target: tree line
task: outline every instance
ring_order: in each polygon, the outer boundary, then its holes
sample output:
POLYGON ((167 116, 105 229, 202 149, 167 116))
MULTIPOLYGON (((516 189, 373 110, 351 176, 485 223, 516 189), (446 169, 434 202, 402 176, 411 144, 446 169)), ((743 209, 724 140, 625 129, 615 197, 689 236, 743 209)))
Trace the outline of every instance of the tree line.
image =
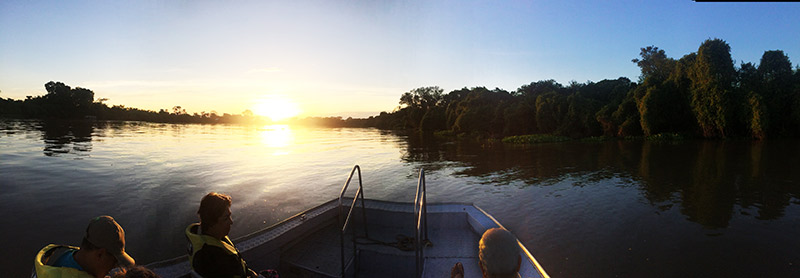
POLYGON ((736 68, 730 54, 730 46, 722 39, 707 39, 697 50, 678 59, 667 57, 664 51, 654 46, 642 48, 638 58, 631 60, 641 68, 641 75, 637 83, 623 77, 614 80, 582 83, 571 82, 567 87, 552 80, 533 82, 511 92, 496 88, 491 90, 484 87, 466 88, 443 94, 443 90, 436 86, 417 88, 403 94, 400 99, 400 107, 391 113, 384 112, 359 124, 381 128, 410 129, 458 134, 472 134, 497 138, 516 135, 547 134, 576 138, 596 136, 618 137, 639 136, 665 136, 715 138, 748 137, 758 139, 770 137, 795 137, 800 135, 800 69, 792 69, 792 63, 782 50, 765 51, 758 65, 748 62, 736 68))
MULTIPOLYGON (((552 80, 533 82, 510 92, 499 88, 490 90, 484 87, 464 88, 445 93, 437 86, 415 88, 401 95, 398 107, 393 111, 361 119, 334 117, 312 117, 291 119, 289 123, 333 127, 374 127, 382 129, 402 129, 457 135, 463 134, 487 138, 500 138, 518 135, 543 134, 575 138, 599 136, 612 137, 644 136, 715 138, 747 137, 757 139, 800 136, 800 68, 793 69, 788 56, 781 50, 765 51, 757 65, 750 62, 735 66, 727 42, 720 39, 708 39, 694 52, 677 59, 666 56, 665 51, 653 46, 642 48, 638 58, 632 60, 642 71, 637 83, 623 77, 614 80, 580 83, 574 81, 565 86, 552 80)), ((263 123, 267 122, 247 110, 240 115, 218 114, 214 111, 189 114, 179 106, 157 111, 144 110, 117 105, 109 107, 103 98, 95 101, 93 91, 83 88, 72 88, 60 82, 51 81, 45 85, 48 94, 22 100, 0 99, 0 116, 28 118, 94 118, 102 120, 131 120, 182 123, 263 123)))
POLYGON ((226 113, 219 115, 214 111, 189 114, 180 106, 175 106, 170 109, 162 109, 158 111, 146 110, 118 105, 109 106, 104 103, 107 99, 102 98, 95 100, 93 91, 79 87, 73 88, 61 82, 49 81, 45 86, 47 93, 42 96, 27 96, 25 100, 17 100, 0 98, 0 116, 13 118, 60 119, 87 119, 140 121, 166 123, 266 123, 264 119, 255 115, 247 109, 241 114, 230 114, 226 113))

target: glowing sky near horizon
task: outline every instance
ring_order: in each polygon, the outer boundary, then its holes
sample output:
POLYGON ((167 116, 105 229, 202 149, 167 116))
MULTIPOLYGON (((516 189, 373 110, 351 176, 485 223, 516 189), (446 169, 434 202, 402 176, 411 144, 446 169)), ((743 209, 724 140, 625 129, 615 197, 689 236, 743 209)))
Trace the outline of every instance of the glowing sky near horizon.
POLYGON ((800 3, 696 3, 689 1, 598 1, 592 4, 581 1, 238 1, 0 1, 0 97, 17 99, 45 94, 44 84, 51 80, 94 90, 96 98, 108 98, 107 103, 152 110, 181 106, 189 112, 211 111, 238 114, 270 98, 292 101, 304 116, 364 117, 395 109, 402 93, 421 86, 439 86, 447 92, 465 87, 483 86, 511 91, 531 82, 553 79, 563 84, 626 77, 636 81, 640 71, 630 60, 637 57, 641 47, 653 45, 665 50, 669 57, 677 58, 694 51, 707 38, 724 38, 731 46, 733 60, 757 63, 765 50, 782 49, 796 65, 800 58, 800 3))

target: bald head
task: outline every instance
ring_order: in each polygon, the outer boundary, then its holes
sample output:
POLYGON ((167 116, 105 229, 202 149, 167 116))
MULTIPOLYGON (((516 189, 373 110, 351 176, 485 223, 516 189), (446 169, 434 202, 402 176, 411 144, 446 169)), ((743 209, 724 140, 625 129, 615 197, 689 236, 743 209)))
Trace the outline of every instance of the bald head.
POLYGON ((516 238, 508 231, 502 228, 493 228, 486 231, 483 235, 479 243, 479 255, 481 267, 485 277, 517 277, 517 273, 519 269, 521 261, 520 250, 516 238))

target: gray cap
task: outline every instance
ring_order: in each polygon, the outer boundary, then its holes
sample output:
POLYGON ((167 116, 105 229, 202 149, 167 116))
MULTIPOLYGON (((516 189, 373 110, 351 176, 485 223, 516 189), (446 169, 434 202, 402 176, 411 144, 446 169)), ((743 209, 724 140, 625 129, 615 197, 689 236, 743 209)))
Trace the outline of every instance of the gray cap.
POLYGON ((125 233, 121 226, 110 216, 103 215, 93 218, 90 222, 87 228, 85 237, 89 242, 97 247, 106 249, 110 254, 114 255, 117 260, 119 265, 124 266, 130 266, 135 264, 135 260, 125 252, 125 233))

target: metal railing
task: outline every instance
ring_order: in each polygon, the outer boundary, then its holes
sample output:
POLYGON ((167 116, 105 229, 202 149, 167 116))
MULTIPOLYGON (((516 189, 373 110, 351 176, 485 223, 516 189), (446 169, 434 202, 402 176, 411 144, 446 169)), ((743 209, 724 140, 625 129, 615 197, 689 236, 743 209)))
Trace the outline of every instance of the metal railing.
POLYGON ((416 277, 422 277, 422 273, 424 264, 424 247, 429 245, 427 219, 426 192, 426 187, 424 170, 420 169, 419 174, 419 178, 414 203, 414 210, 416 223, 415 240, 414 242, 415 246, 415 253, 416 259, 415 263, 416 267, 416 277))
MULTIPOLYGON (((366 218, 363 193, 363 188, 362 184, 361 171, 359 166, 355 165, 344 185, 339 196, 339 222, 341 229, 340 237, 341 253, 341 272, 342 278, 345 278, 346 264, 344 246, 344 240, 348 225, 350 222, 351 216, 359 199, 361 200, 363 223, 365 237, 368 237, 367 231, 366 218), (358 188, 349 210, 345 216, 343 209, 343 197, 351 181, 353 176, 356 171, 358 172, 358 188)), ((357 273, 356 235, 355 229, 353 229, 353 259, 355 273, 357 273)))

